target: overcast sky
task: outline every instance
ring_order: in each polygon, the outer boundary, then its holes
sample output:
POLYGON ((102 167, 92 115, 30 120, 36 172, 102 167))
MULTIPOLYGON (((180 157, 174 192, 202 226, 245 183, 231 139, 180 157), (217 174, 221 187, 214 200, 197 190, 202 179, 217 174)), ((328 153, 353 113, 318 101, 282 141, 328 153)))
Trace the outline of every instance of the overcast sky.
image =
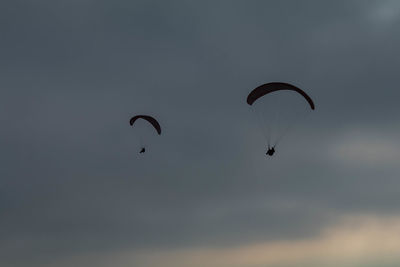
POLYGON ((391 267, 400 265, 400 112, 398 83, 400 64, 400 2, 395 0, 363 1, 348 0, 340 1, 186 1, 2 0, 0 6, 0 264, 6 267, 71 266, 200 267, 253 267, 346 266, 391 267), (256 86, 269 81, 280 81, 292 83, 306 90, 316 102, 316 109, 279 146, 276 157, 265 157, 265 144, 252 112, 245 101, 247 94, 256 86), (128 123, 130 117, 138 113, 151 114, 158 118, 163 128, 163 135, 153 138, 145 155, 138 156, 137 139, 128 123))

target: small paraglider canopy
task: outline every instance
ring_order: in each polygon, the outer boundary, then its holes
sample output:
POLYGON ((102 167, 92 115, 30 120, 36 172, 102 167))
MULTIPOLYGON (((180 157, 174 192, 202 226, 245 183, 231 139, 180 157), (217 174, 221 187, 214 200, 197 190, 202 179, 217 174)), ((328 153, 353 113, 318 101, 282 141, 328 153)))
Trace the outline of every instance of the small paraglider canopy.
POLYGON ((312 110, 314 110, 315 106, 313 101, 310 96, 307 95, 304 91, 297 87, 293 85, 287 83, 277 82, 273 82, 265 84, 258 86, 258 87, 251 91, 247 98, 247 103, 252 106, 254 102, 261 97, 267 94, 277 91, 284 90, 288 90, 293 91, 298 93, 306 99, 312 110))
POLYGON ((160 136, 161 134, 161 127, 157 120, 154 118, 150 116, 146 115, 136 115, 130 119, 130 125, 133 126, 133 125, 138 119, 142 119, 148 121, 155 129, 160 136))

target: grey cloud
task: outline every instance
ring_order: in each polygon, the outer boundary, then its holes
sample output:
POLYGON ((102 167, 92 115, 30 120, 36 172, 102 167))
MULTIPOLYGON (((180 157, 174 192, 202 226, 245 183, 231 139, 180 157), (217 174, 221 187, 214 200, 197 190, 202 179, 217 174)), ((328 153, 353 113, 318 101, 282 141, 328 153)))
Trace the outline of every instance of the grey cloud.
POLYGON ((396 188, 399 171, 398 167, 344 165, 332 159, 328 144, 336 142, 338 137, 352 127, 359 129, 381 129, 385 132, 397 132, 396 128, 384 126, 397 124, 398 100, 397 80, 399 36, 397 31, 399 20, 392 17, 391 23, 370 19, 378 2, 369 4, 359 1, 328 2, 314 1, 189 2, 125 1, 74 1, 66 3, 59 1, 14 1, 0 3, 1 31, 4 41, 0 44, 1 70, 0 119, 4 127, 0 134, 2 168, 0 172, 1 257, 8 266, 18 258, 34 259, 29 266, 72 253, 123 248, 192 246, 208 244, 225 245, 264 239, 290 239, 318 234, 319 229, 342 214, 359 212, 398 213, 396 188), (263 157, 262 139, 257 139, 256 125, 243 99, 251 88, 270 80, 289 81, 304 87, 316 99, 317 109, 280 148, 276 159, 269 161, 263 157), (163 137, 155 139, 147 158, 138 158, 131 129, 128 124, 129 117, 136 112, 149 112, 159 117, 165 130, 163 137))

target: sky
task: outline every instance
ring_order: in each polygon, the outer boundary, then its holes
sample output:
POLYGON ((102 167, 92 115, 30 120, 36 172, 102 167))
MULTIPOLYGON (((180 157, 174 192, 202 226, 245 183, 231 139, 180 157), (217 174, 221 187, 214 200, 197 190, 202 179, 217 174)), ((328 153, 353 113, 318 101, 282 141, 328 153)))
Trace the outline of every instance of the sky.
POLYGON ((395 0, 363 1, 350 0, 342 1, 293 0, 275 1, 183 1, 5 0, 0 2, 0 163, 0 266, 9 267, 59 266, 172 267, 198 266, 219 267, 360 267, 391 267, 400 265, 400 138, 398 72, 400 68, 400 2, 395 0), (254 116, 244 99, 255 86, 271 81, 289 82, 301 87, 314 99, 316 107, 277 148, 273 158, 265 157, 265 144, 254 116), (163 129, 162 136, 153 136, 145 155, 138 155, 137 138, 128 122, 134 114, 151 114, 159 120, 163 129))

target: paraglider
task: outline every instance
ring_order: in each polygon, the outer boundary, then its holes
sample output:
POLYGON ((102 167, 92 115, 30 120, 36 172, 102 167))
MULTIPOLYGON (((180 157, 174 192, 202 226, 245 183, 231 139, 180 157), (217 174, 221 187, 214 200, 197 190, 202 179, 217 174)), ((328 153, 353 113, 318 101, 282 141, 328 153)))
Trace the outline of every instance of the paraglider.
MULTIPOLYGON (((261 125, 267 140, 267 150, 266 155, 273 156, 275 152, 275 148, 278 143, 291 128, 302 112, 298 112, 294 110, 291 112, 292 106, 287 106, 286 100, 288 96, 277 91, 291 91, 302 97, 306 102, 311 110, 315 109, 314 103, 310 96, 306 92, 299 88, 288 83, 278 82, 270 82, 257 87, 250 92, 247 97, 247 104, 249 105, 258 113, 261 125), (291 118, 286 120, 279 113, 290 112, 291 118), (273 98, 271 95, 275 97, 278 96, 278 100, 273 98), (256 111, 256 104, 260 110, 256 111), (283 99, 279 99, 280 96, 283 99)), ((300 108, 304 110, 304 104, 300 103, 300 108)), ((295 101, 298 101, 297 96, 295 101)))
MULTIPOLYGON (((156 131, 158 135, 161 135, 161 127, 159 123, 154 117, 147 115, 137 115, 133 117, 132 117, 129 122, 132 127, 138 119, 142 119, 148 122, 156 131)), ((146 152, 146 150, 145 146, 142 146, 140 151, 139 153, 141 154, 146 152)))

